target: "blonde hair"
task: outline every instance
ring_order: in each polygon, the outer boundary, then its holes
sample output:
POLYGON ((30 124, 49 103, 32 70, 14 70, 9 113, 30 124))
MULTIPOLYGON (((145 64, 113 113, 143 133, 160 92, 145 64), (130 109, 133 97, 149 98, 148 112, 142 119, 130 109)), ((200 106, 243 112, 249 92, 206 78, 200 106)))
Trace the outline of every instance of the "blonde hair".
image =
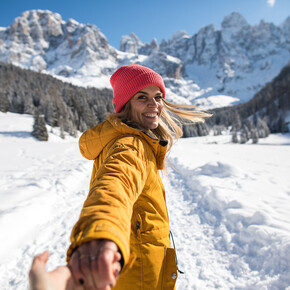
POLYGON ((204 117, 210 117, 212 114, 198 110, 198 107, 191 105, 182 105, 174 104, 163 99, 162 100, 164 105, 159 122, 159 126, 155 129, 149 130, 136 123, 131 120, 131 105, 128 101, 123 108, 119 113, 113 113, 112 115, 116 116, 123 122, 130 126, 135 128, 146 132, 150 136, 159 140, 167 140, 169 143, 167 151, 170 150, 175 140, 181 138, 183 134, 182 125, 187 125, 199 122, 204 122, 204 117))

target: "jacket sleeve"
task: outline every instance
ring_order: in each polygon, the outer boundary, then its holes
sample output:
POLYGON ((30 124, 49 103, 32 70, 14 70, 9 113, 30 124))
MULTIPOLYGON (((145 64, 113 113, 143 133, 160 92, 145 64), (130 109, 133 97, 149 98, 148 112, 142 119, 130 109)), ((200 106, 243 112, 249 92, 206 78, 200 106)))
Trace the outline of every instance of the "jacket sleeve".
POLYGON ((140 137, 129 137, 119 138, 111 147, 105 157, 104 161, 92 179, 88 196, 85 202, 78 221, 74 227, 71 234, 71 245, 68 250, 67 257, 68 262, 74 249, 84 243, 96 239, 109 239, 115 242, 118 246, 122 254, 125 266, 129 259, 130 253, 129 242, 130 238, 131 220, 134 203, 142 191, 146 181, 150 164, 150 159, 152 162, 153 153, 148 146, 140 137))

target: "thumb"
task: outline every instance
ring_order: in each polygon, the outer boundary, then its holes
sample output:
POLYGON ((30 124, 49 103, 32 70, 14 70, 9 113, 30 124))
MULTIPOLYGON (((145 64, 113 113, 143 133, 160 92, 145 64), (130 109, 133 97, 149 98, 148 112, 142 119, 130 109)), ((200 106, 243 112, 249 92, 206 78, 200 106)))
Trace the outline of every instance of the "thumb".
POLYGON ((45 266, 48 260, 49 255, 48 251, 45 251, 45 252, 35 257, 33 260, 30 271, 29 272, 29 279, 30 289, 33 290, 42 289, 46 289, 42 284, 44 275, 45 277, 45 266))
POLYGON ((49 256, 49 252, 47 251, 44 252, 40 254, 35 257, 34 258, 32 263, 31 268, 29 275, 30 276, 37 272, 46 270, 45 269, 45 266, 48 260, 49 256))

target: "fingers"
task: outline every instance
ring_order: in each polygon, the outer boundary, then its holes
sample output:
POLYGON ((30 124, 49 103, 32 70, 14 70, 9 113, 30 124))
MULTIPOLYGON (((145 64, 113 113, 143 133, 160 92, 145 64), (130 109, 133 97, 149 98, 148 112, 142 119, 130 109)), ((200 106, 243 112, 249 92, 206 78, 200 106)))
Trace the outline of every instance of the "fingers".
MULTIPOLYGON (((80 271, 82 274, 82 278, 79 279, 84 279, 84 283, 88 289, 95 289, 96 287, 96 285, 94 285, 94 281, 92 275, 91 263, 90 258, 92 256, 90 252, 91 243, 87 243, 83 245, 85 246, 80 247, 79 252, 80 252, 79 261, 79 265, 80 271)), ((81 280, 80 280, 80 284, 82 284, 82 280, 81 280)))
POLYGON ((73 278, 75 282, 75 284, 80 286, 84 284, 83 274, 81 273, 80 268, 79 259, 80 255, 79 251, 75 251, 72 256, 69 263, 69 267, 71 271, 73 278))
POLYGON ((108 240, 102 240, 100 244, 99 251, 99 253, 97 261, 97 266, 99 274, 99 276, 101 279, 99 286, 104 287, 107 285, 115 286, 121 267, 120 263, 119 262, 121 258, 117 245, 113 242, 108 240))
POLYGON ((71 258, 69 265, 75 282, 79 285, 83 284, 85 287, 85 289, 110 289, 110 287, 115 285, 121 269, 121 266, 119 262, 121 258, 121 255, 118 251, 118 247, 114 242, 107 240, 95 240, 82 245, 75 251, 71 258))
POLYGON ((114 256, 115 252, 111 250, 111 249, 107 247, 104 247, 100 249, 100 254, 99 252, 98 258, 96 262, 96 266, 98 271, 98 278, 96 275, 96 279, 99 279, 99 285, 101 288, 106 286, 107 285, 113 285, 113 287, 116 283, 116 279, 114 275, 114 256))
POLYGON ((113 267, 113 273, 116 280, 119 276, 121 271, 121 266, 120 262, 119 262, 121 258, 120 259, 119 257, 121 257, 121 255, 122 254, 118 253, 117 252, 118 256, 118 260, 114 262, 113 267))

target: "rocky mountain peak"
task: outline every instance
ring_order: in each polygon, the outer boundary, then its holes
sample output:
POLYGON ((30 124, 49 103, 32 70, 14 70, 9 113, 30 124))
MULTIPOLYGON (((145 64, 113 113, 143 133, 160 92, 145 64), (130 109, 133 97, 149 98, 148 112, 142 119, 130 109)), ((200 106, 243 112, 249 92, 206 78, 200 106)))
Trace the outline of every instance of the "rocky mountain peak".
POLYGON ((77 21, 71 18, 67 20, 66 26, 67 32, 72 34, 80 25, 77 21))
POLYGON ((173 34, 169 41, 169 43, 172 43, 176 41, 179 41, 185 38, 189 38, 190 37, 186 31, 182 30, 181 31, 177 31, 177 32, 173 34))
POLYGON ((243 29, 249 25, 245 19, 240 13, 234 12, 225 17, 221 24, 222 29, 232 29, 234 28, 243 29))
POLYGON ((70 18, 66 23, 59 14, 46 10, 32 10, 23 12, 7 29, 1 31, 0 37, 3 43, 0 47, 0 61, 8 62, 17 64, 33 70, 50 72, 53 74, 68 77, 78 73, 88 73, 91 67, 99 67, 98 71, 94 70, 94 74, 110 73, 110 68, 115 67, 116 57, 115 49, 109 45, 105 36, 95 25, 87 25, 81 24, 70 18), (106 65, 110 67, 103 70, 100 66, 100 60, 107 60, 106 65))
POLYGON ((10 39, 22 41, 26 39, 28 44, 41 39, 44 39, 50 36, 59 37, 57 36, 63 35, 62 27, 63 21, 61 17, 58 13, 53 13, 47 10, 32 10, 30 11, 23 12, 21 16, 17 17, 13 23, 9 27, 8 34, 10 39))
POLYGON ((122 36, 120 44, 120 51, 124 52, 131 53, 138 55, 138 54, 145 55, 149 55, 159 50, 159 46, 156 38, 153 39, 150 44, 143 44, 139 38, 133 33, 129 35, 122 36))
POLYGON ((133 53, 136 54, 138 53, 138 49, 143 46, 143 44, 139 38, 133 33, 132 33, 129 35, 122 36, 120 43, 120 51, 125 52, 133 53))
POLYGON ((286 18, 285 21, 283 21, 281 25, 280 26, 280 27, 285 35, 288 36, 289 39, 290 29, 290 16, 286 18))
POLYGON ((195 104, 202 98, 207 100, 202 102, 203 106, 212 107, 221 103, 217 100, 221 94, 227 97, 228 103, 222 105, 228 105, 237 100, 245 101, 252 97, 265 83, 271 80, 290 59, 290 16, 279 26, 263 21, 258 25, 250 26, 241 14, 235 12, 225 17, 219 30, 213 24, 202 27, 195 35, 189 35, 184 31, 178 31, 168 40, 163 40, 159 46, 156 39, 144 44, 134 33, 121 37, 120 51, 110 46, 104 34, 94 25, 81 24, 72 19, 63 21, 60 15, 46 10, 33 10, 25 12, 19 17, 7 28, 0 28, 0 61, 51 74, 78 85, 87 85, 99 87, 109 87, 109 77, 116 68, 124 64, 137 63, 153 68, 165 78, 169 96, 183 96, 186 101, 195 104))
POLYGON ((138 49, 138 53, 144 55, 151 55, 151 54, 156 52, 159 51, 159 46, 156 38, 154 38, 151 42, 150 44, 145 44, 141 47, 138 49))
POLYGON ((222 38, 224 43, 227 43, 229 48, 232 49, 231 45, 239 42, 239 46, 244 46, 244 47, 249 45, 251 41, 251 27, 246 21, 244 17, 240 14, 236 12, 234 12, 225 17, 221 24, 221 32, 222 38))

